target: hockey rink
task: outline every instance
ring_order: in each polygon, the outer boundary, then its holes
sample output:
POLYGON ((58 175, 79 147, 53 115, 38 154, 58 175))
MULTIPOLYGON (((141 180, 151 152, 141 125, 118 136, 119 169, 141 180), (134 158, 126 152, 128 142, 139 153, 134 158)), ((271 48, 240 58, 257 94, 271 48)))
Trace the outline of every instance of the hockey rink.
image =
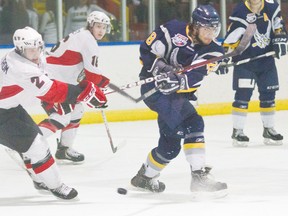
MULTIPOLYGON (((204 117, 206 138, 207 164, 213 166, 212 173, 216 179, 228 183, 229 196, 219 199, 195 199, 189 191, 190 181, 190 170, 182 151, 179 155, 162 173, 159 179, 166 184, 166 190, 160 194, 129 191, 127 195, 121 195, 116 192, 118 187, 127 187, 131 178, 135 175, 141 165, 146 159, 148 152, 157 144, 158 132, 156 121, 142 121, 109 123, 110 130, 115 145, 120 145, 118 152, 113 154, 110 147, 104 124, 81 125, 74 148, 85 154, 86 160, 84 164, 59 166, 65 183, 76 188, 79 193, 79 201, 59 201, 52 195, 42 195, 35 190, 29 177, 8 155, 1 145, 0 150, 0 215, 43 216, 49 215, 86 216, 173 216, 178 215, 211 216, 215 215, 228 216, 273 216, 287 216, 288 187, 288 111, 277 111, 276 116, 276 129, 284 135, 284 146, 263 146, 262 125, 259 113, 249 113, 245 130, 246 134, 250 137, 251 144, 246 148, 233 148, 231 142, 232 122, 231 115, 210 116, 204 117)), ((51 149, 54 155, 56 147, 56 136, 49 138, 51 149)))

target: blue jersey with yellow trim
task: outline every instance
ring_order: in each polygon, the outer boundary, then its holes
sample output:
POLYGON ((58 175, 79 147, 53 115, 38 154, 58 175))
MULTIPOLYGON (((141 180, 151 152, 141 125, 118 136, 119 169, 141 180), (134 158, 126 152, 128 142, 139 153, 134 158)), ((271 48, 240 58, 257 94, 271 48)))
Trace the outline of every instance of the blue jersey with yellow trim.
MULTIPOLYGON (((271 42, 274 36, 274 33, 278 31, 282 31, 286 32, 281 13, 279 5, 276 1, 270 0, 262 0, 262 7, 258 15, 251 11, 247 2, 247 1, 239 3, 235 8, 232 14, 229 18, 231 22, 229 26, 228 31, 223 42, 223 46, 232 49, 236 48, 243 35, 248 24, 255 23, 257 27, 257 29, 248 46, 244 52, 239 56, 232 57, 234 62, 244 59, 249 58, 260 55, 273 50, 272 44, 271 42)), ((257 63, 265 67, 265 64, 270 64, 274 60, 272 56, 267 58, 257 60, 257 63)), ((251 63, 247 63, 247 68, 251 64, 255 64, 252 61, 251 63)))
MULTIPOLYGON (((149 71, 151 68, 156 58, 164 58, 167 62, 169 64, 177 68, 185 67, 199 61, 204 60, 223 55, 224 51, 223 47, 216 41, 212 41, 209 45, 205 45, 193 44, 193 43, 188 35, 188 23, 176 20, 172 20, 161 26, 151 33, 149 37, 140 45, 140 59, 143 63, 144 71, 143 68, 139 76, 142 78, 147 78, 153 76, 149 71)), ((200 86, 202 81, 204 77, 217 68, 218 63, 214 63, 195 69, 187 73, 189 87, 191 88, 190 91, 194 91, 200 86)))

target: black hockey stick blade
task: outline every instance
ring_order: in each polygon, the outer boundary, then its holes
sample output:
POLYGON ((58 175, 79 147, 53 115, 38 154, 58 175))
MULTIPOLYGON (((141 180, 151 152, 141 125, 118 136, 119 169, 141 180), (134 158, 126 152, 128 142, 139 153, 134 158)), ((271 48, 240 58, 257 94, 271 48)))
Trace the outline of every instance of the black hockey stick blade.
POLYGON ((110 88, 114 91, 125 97, 134 102, 137 103, 143 100, 144 100, 149 97, 153 94, 157 92, 159 89, 163 87, 164 83, 161 84, 155 87, 142 95, 138 98, 135 98, 129 94, 119 87, 114 84, 110 83, 108 85, 109 89, 110 88))
POLYGON ((137 100, 139 99, 135 98, 123 90, 119 87, 112 83, 109 83, 108 86, 109 88, 123 96, 136 103, 139 101, 137 100))

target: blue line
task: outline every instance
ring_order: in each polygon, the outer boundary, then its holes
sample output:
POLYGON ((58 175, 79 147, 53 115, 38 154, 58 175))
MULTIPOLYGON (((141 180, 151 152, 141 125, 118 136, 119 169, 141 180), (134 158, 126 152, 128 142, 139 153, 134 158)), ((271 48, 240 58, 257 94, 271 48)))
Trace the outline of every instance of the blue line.
MULTIPOLYGON (((115 46, 132 45, 140 45, 142 41, 131 41, 129 42, 98 42, 99 46, 115 46)), ((2 44, 1 46, 0 44, 0 49, 7 49, 14 48, 14 45, 10 44, 2 44)), ((44 45, 47 47, 51 47, 55 44, 48 44, 44 45)))
MULTIPOLYGON (((141 41, 131 41, 127 42, 98 42, 99 46, 116 46, 133 45, 139 45, 143 42, 141 41)), ((7 49, 15 47, 12 45, 0 45, 0 49, 7 49)), ((47 47, 51 47, 55 44, 48 44, 44 45, 47 47)), ((224 40, 222 38, 218 38, 218 41, 221 42, 224 40)))

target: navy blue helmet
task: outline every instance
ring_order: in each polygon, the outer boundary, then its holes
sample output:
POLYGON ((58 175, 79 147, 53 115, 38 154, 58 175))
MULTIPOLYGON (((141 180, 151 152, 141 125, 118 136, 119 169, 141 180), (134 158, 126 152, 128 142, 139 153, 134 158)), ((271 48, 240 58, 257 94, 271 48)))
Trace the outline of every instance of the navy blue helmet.
POLYGON ((221 26, 220 19, 220 18, 215 8, 212 6, 208 4, 206 5, 200 5, 196 8, 194 10, 192 13, 192 24, 196 26, 203 27, 213 27, 218 33, 219 34, 221 26))

